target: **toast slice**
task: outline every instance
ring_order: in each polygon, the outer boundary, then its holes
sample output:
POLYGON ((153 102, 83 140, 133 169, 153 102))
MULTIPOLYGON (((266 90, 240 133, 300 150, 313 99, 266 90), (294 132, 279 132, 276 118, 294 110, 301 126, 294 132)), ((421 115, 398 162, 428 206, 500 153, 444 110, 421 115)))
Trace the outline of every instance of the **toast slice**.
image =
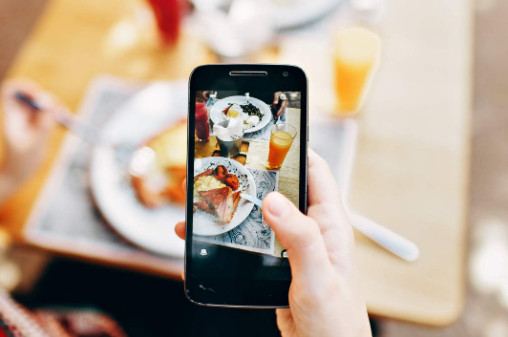
POLYGON ((202 201, 196 202, 195 201, 194 206, 207 212, 213 214, 215 213, 214 209, 211 208, 209 204, 205 201, 204 200, 202 201))
POLYGON ((149 208, 158 208, 168 203, 175 203, 183 206, 185 203, 185 192, 182 185, 186 175, 186 164, 187 148, 186 144, 187 130, 187 121, 182 119, 165 130, 149 139, 145 142, 139 145, 138 149, 145 147, 152 149, 156 156, 154 161, 147 167, 140 171, 129 171, 132 185, 139 201, 145 206, 149 208))
POLYGON ((215 214, 219 219, 222 223, 226 223, 231 222, 237 207, 240 199, 240 195, 241 191, 233 193, 230 187, 226 186, 221 188, 205 191, 199 192, 204 201, 213 209, 215 214))
POLYGON ((204 191, 198 192, 201 196, 208 204, 214 211, 216 215, 221 221, 225 223, 227 219, 227 214, 228 203, 232 203, 232 197, 231 188, 226 186, 221 188, 204 191))
POLYGON ((231 206, 228 211, 229 211, 229 218, 228 222, 230 222, 234 216, 234 214, 241 198, 240 199, 240 195, 242 191, 238 191, 232 194, 232 196, 233 202, 231 206))

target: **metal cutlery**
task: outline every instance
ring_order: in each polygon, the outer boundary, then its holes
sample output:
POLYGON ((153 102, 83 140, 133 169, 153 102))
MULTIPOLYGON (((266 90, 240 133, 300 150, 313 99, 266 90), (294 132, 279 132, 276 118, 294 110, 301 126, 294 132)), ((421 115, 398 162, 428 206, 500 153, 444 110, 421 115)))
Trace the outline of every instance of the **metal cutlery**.
MULTIPOLYGON (((349 217, 351 221, 351 225, 357 230, 388 251, 406 261, 413 261, 417 260, 420 254, 418 246, 414 243, 391 230, 363 216, 351 211, 347 211, 349 217)), ((241 192, 240 197, 262 208, 262 200, 248 194, 242 193, 241 192)))

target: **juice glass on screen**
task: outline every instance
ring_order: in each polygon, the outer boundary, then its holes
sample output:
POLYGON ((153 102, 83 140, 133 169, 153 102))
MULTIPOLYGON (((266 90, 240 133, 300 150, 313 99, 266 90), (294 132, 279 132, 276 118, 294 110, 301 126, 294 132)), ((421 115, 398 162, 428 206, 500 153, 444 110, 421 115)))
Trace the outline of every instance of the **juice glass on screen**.
POLYGON ((210 129, 208 112, 205 103, 201 102, 196 102, 195 109, 195 134, 199 141, 204 142, 209 141, 209 133, 210 129))
POLYGON ((355 113, 360 109, 366 89, 367 85, 379 62, 381 46, 381 42, 379 36, 373 32, 365 28, 359 27, 351 27, 340 31, 336 34, 333 56, 335 86, 338 103, 338 115, 350 115, 355 113))
POLYGON ((288 124, 284 123, 279 123, 272 126, 271 131, 271 135, 269 144, 268 165, 268 169, 280 169, 296 135, 296 129, 292 126, 288 124))

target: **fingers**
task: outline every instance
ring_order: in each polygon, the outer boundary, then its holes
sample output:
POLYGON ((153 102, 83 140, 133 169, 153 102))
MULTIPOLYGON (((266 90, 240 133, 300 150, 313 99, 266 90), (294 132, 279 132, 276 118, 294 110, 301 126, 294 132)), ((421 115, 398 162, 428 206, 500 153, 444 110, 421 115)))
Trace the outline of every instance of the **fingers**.
POLYGON ((43 129, 50 129, 54 124, 54 119, 51 115, 58 110, 59 105, 52 95, 45 91, 35 82, 25 79, 17 79, 5 82, 2 89, 2 97, 4 104, 7 119, 10 120, 14 119, 20 121, 20 118, 26 119, 27 127, 40 127, 43 129), (35 108, 29 104, 21 101, 15 95, 21 94, 35 103, 40 109, 35 108))
POLYGON ((29 109, 34 109, 30 105, 20 102, 18 98, 16 98, 16 93, 20 93, 32 100, 43 110, 47 110, 53 108, 56 104, 55 100, 48 92, 44 90, 36 83, 27 79, 18 79, 5 82, 2 92, 3 100, 26 110, 29 109))
POLYGON ((325 160, 309 148, 308 158, 309 156, 308 175, 308 198, 309 206, 317 204, 328 203, 336 205, 342 205, 339 191, 332 173, 328 165, 325 160))
POLYGON ((262 208, 264 217, 273 230, 281 245, 287 249, 288 256, 290 263, 293 277, 306 278, 310 281, 314 275, 319 275, 330 263, 328 259, 326 249, 318 227, 315 221, 301 213, 292 203, 281 194, 277 192, 272 192, 264 199, 262 208))
POLYGON ((309 150, 308 187, 308 200, 309 202, 308 215, 317 221, 323 239, 332 265, 338 268, 349 267, 352 263, 352 253, 354 245, 354 239, 352 229, 341 199, 337 185, 328 165, 321 157, 311 150, 309 150))
POLYGON ((175 227, 175 231, 178 237, 182 238, 180 239, 185 239, 186 233, 186 226, 185 222, 178 222, 175 227))

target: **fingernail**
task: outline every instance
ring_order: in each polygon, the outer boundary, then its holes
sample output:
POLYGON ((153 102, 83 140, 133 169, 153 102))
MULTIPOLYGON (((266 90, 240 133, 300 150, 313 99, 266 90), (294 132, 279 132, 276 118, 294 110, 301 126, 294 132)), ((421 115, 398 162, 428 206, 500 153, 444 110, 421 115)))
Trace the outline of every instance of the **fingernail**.
POLYGON ((287 200, 281 194, 277 192, 272 192, 270 196, 267 201, 267 207, 268 213, 274 217, 282 217, 286 215, 289 211, 289 209, 290 205, 289 205, 287 200))

